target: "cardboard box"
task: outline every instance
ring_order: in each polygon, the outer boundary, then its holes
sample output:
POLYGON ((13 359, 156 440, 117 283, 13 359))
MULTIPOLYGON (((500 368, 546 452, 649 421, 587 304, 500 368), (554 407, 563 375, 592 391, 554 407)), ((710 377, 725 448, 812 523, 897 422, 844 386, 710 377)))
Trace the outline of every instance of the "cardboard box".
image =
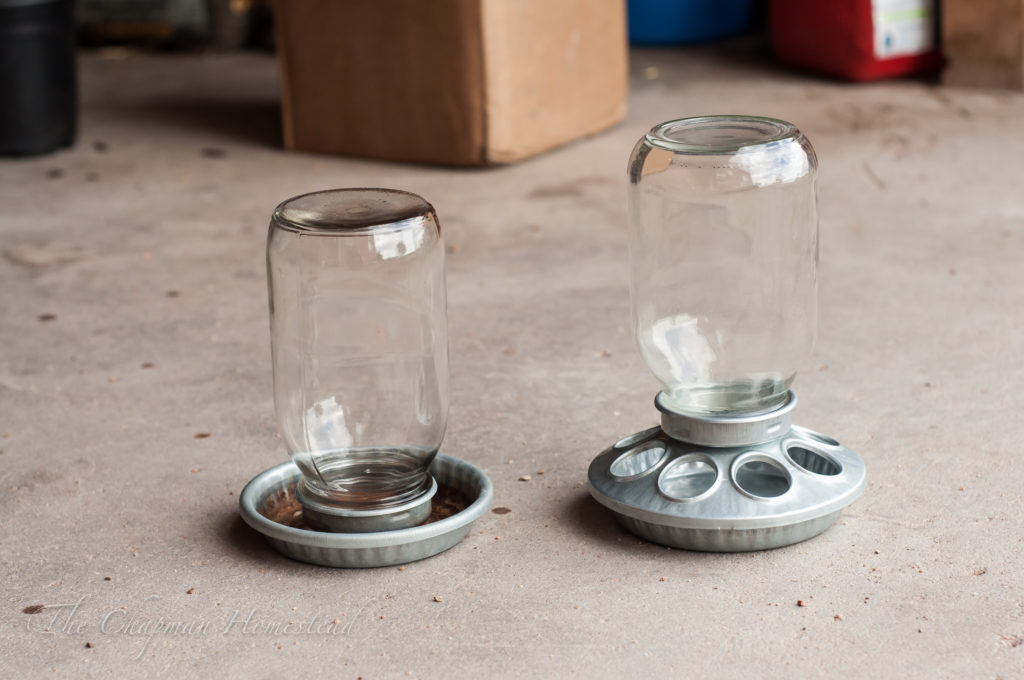
POLYGON ((1024 90, 1024 0, 942 0, 943 50, 949 62, 943 76, 943 84, 955 86, 1002 88, 1016 90, 1024 90))
POLYGON ((282 75, 284 140, 289 149, 454 165, 482 165, 513 162, 610 127, 625 116, 628 84, 624 0, 285 0, 277 5, 278 48, 282 75))

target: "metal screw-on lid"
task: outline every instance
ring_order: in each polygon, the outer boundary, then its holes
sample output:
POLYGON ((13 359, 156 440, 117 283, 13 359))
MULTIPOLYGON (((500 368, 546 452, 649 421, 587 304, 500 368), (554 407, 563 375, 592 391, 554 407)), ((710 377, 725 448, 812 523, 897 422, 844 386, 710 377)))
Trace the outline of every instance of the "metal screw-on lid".
POLYGON ((712 447, 725 447, 749 445, 765 442, 783 435, 790 429, 791 413, 797 402, 796 394, 791 389, 786 396, 786 401, 777 409, 768 412, 746 416, 711 416, 683 414, 669 409, 663 401, 664 393, 659 393, 655 400, 655 405, 662 414, 662 428, 669 436, 682 441, 712 447))
POLYGON ((386 531, 416 526, 428 518, 431 511, 431 500, 438 490, 437 482, 433 477, 429 477, 429 488, 412 500, 397 506, 375 509, 359 510, 342 508, 325 502, 316 495, 310 492, 305 482, 301 481, 297 483, 296 496, 302 506, 304 516, 309 525, 319 530, 335 532, 352 533, 386 531))

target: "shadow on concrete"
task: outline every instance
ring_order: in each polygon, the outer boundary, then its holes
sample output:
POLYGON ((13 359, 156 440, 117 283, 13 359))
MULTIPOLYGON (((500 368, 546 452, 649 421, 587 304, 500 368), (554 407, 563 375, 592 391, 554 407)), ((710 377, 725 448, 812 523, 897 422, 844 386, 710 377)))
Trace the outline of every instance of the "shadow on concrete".
POLYGON ((237 557, 273 564, 296 564, 296 562, 285 557, 276 552, 262 536, 246 524, 237 513, 233 513, 225 517, 220 532, 221 538, 233 551, 237 557))
POLYGON ((180 128, 206 136, 213 135, 221 137, 226 141, 275 148, 283 148, 280 105, 278 100, 255 99, 167 98, 144 101, 135 107, 134 115, 140 120, 171 127, 180 128))
POLYGON ((586 492, 573 498, 569 499, 564 513, 565 521, 571 524, 575 530, 591 539, 598 540, 612 545, 621 546, 623 537, 627 537, 632 540, 642 540, 622 528, 611 511, 598 503, 586 492))

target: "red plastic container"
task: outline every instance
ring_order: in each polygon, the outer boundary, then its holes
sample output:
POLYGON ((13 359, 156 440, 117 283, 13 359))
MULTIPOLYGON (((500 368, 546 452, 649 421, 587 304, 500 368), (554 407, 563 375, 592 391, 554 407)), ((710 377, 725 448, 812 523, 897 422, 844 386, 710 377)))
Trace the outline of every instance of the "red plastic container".
POLYGON ((770 24, 774 51, 781 62, 800 68, 855 81, 867 81, 935 70, 943 64, 938 45, 937 11, 934 0, 773 0, 770 4, 770 24))

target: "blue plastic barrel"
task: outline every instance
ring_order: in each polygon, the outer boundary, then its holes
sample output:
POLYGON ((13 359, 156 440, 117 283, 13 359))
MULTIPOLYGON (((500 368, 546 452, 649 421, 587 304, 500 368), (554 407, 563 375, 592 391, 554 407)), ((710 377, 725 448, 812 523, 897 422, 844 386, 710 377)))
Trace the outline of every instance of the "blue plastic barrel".
POLYGON ((632 44, 675 44, 704 41, 732 36, 749 30, 753 24, 755 13, 755 0, 628 0, 629 37, 632 44))

